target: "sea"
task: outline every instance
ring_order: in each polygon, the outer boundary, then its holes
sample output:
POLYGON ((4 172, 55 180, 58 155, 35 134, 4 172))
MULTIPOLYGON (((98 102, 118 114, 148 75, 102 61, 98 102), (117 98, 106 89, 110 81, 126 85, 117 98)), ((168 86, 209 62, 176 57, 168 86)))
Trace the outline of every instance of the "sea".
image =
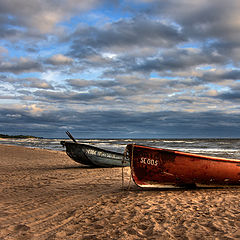
MULTIPOLYGON (((80 143, 87 144, 113 151, 123 153, 125 148, 127 144, 133 143, 141 145, 149 146, 168 149, 177 150, 204 155, 223 157, 227 158, 240 159, 240 139, 223 138, 219 139, 196 139, 192 138, 190 139, 75 139, 80 143)), ((49 149, 50 150, 65 151, 65 150, 60 143, 60 141, 73 141, 69 139, 58 139, 36 138, 16 139, 10 138, 8 139, 0 138, 0 144, 15 145, 28 147, 33 148, 49 149)))

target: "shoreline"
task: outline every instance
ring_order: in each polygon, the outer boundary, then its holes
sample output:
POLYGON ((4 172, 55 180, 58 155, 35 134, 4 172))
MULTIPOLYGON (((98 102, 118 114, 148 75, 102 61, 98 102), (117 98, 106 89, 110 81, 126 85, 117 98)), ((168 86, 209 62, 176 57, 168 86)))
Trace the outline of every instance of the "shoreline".
POLYGON ((65 152, 45 149, 0 144, 0 222, 0 239, 105 239, 209 239, 240 238, 240 220, 239 206, 240 188, 222 189, 197 189, 193 190, 185 189, 171 190, 173 189, 142 191, 131 180, 130 190, 126 190, 129 180, 129 167, 124 168, 125 190, 122 189, 122 168, 92 168, 76 163, 67 156, 65 152))

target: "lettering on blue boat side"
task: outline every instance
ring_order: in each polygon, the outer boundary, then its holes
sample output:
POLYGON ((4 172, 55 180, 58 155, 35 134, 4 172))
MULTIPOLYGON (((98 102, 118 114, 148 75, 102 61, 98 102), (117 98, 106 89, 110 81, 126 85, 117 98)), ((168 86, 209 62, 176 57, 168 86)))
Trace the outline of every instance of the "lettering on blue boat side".
POLYGON ((92 149, 86 149, 85 152, 87 154, 96 156, 105 158, 118 159, 120 158, 114 154, 102 152, 103 151, 99 151, 92 149))

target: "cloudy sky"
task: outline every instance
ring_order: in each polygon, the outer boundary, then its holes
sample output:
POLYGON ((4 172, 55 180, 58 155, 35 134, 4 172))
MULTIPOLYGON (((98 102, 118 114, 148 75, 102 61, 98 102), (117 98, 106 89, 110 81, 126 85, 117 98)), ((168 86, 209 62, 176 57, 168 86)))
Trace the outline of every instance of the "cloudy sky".
POLYGON ((240 137, 240 0, 234 0, 118 0, 8 0, 0 0, 0 133, 11 134, 28 134, 45 137, 65 137, 65 131, 69 130, 75 136, 81 138, 140 138, 223 137, 240 137))

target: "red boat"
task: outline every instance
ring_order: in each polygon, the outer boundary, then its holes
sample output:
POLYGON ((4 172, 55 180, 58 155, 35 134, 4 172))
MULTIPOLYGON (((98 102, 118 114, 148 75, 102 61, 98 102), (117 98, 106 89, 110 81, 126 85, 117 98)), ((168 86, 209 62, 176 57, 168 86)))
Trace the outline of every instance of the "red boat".
POLYGON ((240 186, 240 160, 234 159, 230 159, 206 156, 188 153, 172 150, 149 147, 132 144, 126 146, 127 156, 130 160, 132 177, 136 184, 141 187, 158 187, 162 188, 171 187, 202 187, 206 186, 210 187, 229 186, 240 186))

